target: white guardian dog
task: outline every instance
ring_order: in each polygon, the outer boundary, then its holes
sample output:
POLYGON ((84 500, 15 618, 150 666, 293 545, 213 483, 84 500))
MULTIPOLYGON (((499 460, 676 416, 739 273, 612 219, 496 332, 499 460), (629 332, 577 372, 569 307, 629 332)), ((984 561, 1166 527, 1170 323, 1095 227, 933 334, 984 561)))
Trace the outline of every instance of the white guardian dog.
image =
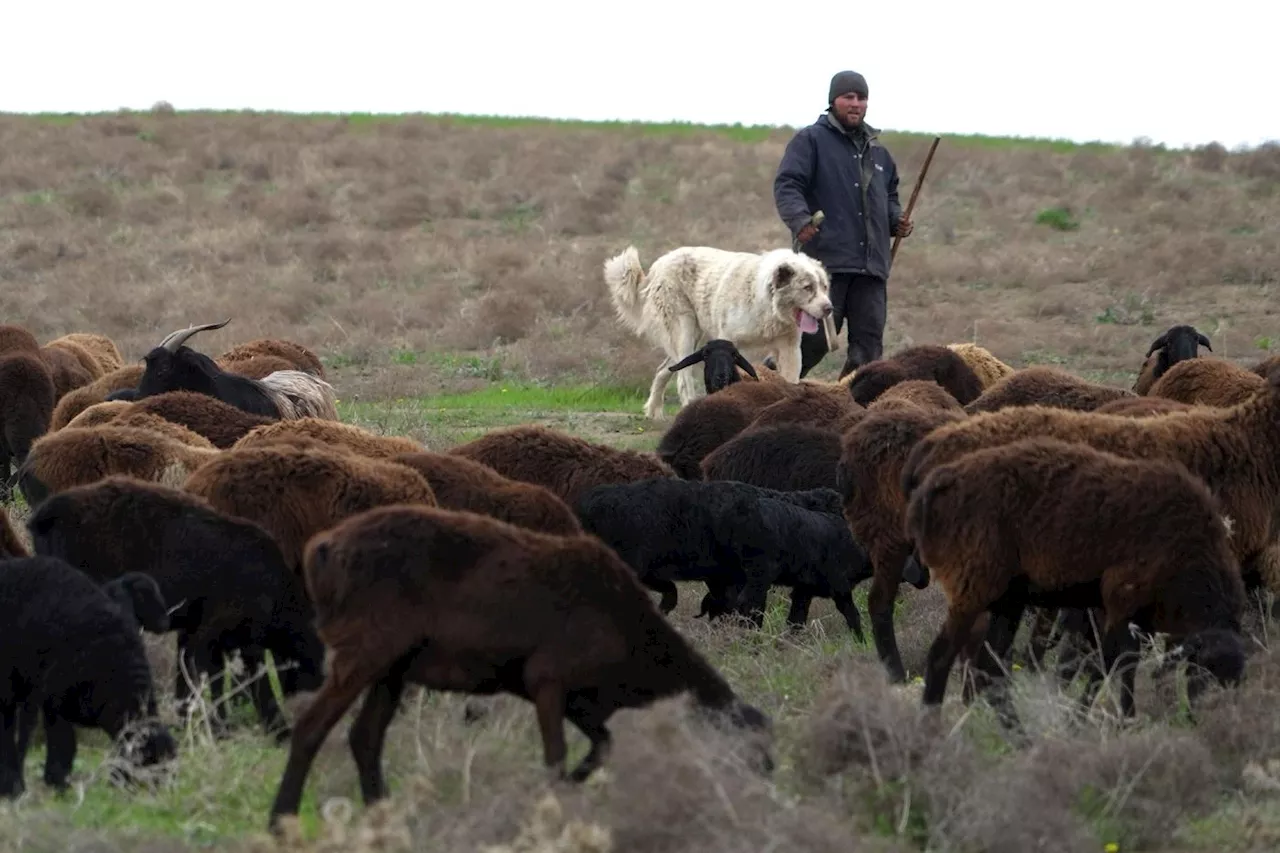
MULTIPOLYGON (((620 322, 667 353, 657 370, 645 408, 647 418, 663 419, 663 397, 672 373, 667 369, 711 339, 730 339, 738 348, 761 347, 776 358, 778 372, 786 381, 799 382, 801 333, 815 333, 832 312, 829 276, 820 261, 785 248, 761 253, 739 252, 701 246, 675 248, 654 261, 646 276, 634 245, 604 262, 603 276, 620 322)), ((684 370, 676 377, 682 407, 698 396, 692 371, 684 370)))

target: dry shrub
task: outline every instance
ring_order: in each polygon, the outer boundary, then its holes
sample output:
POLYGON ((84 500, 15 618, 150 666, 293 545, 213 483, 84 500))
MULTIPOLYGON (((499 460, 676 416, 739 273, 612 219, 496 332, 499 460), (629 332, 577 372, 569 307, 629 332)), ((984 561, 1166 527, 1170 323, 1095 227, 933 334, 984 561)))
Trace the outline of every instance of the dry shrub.
POLYGON ((113 214, 120 206, 114 193, 108 188, 100 186, 87 186, 72 190, 66 194, 64 198, 67 207, 72 213, 91 218, 102 218, 113 214))

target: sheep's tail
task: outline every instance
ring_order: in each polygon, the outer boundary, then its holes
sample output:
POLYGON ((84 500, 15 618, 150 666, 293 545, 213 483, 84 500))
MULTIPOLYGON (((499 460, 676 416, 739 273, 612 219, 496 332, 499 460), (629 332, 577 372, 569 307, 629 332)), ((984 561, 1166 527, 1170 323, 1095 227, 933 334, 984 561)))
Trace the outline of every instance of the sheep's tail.
POLYGON ((633 246, 629 246, 622 252, 604 262, 603 276, 619 321, 638 335, 641 327, 643 303, 641 289, 645 281, 645 274, 639 258, 638 250, 633 246))
POLYGON ((279 410, 281 419, 288 420, 309 417, 335 421, 339 420, 336 405, 337 399, 333 386, 324 380, 309 373, 297 370, 280 370, 267 375, 260 382, 279 410))

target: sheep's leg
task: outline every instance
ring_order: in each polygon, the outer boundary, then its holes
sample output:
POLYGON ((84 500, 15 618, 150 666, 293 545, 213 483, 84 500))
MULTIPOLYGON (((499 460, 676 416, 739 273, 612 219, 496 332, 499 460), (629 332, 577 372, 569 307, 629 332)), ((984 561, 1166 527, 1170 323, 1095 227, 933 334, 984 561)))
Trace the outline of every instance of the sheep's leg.
POLYGON ((645 405, 644 410, 646 417, 653 420, 661 420, 664 416, 664 397, 667 386, 671 378, 671 373, 667 368, 675 362, 669 356, 664 358, 658 367, 651 385, 650 393, 645 405))
POLYGON ((741 591, 740 587, 735 585, 726 585, 719 581, 707 580, 706 585, 708 590, 700 603, 699 617, 705 615, 710 619, 721 617, 732 611, 741 591))
POLYGON ((852 591, 834 595, 832 600, 837 610, 844 618, 849 628, 859 643, 865 642, 865 636, 862 628, 859 611, 853 600, 852 591))
POLYGON ((287 722, 273 692, 264 656, 261 649, 242 649, 242 656, 251 680, 249 690, 250 699, 256 710, 264 730, 269 734, 274 733, 277 743, 282 743, 289 738, 290 732, 287 722))
POLYGON ((975 678, 978 690, 986 694, 988 701, 996 711, 1002 723, 1009 727, 1015 726, 1016 722, 1008 691, 1008 677, 1006 667, 1010 659, 1010 651, 1025 608, 1025 589, 1010 589, 989 608, 991 616, 985 640, 977 655, 975 678))
MULTIPOLYGON (((803 585, 797 585, 792 588, 790 595, 790 605, 787 617, 787 622, 790 627, 799 629, 806 626, 812 601, 815 596, 815 590, 811 587, 803 585)), ((837 607, 839 607, 839 601, 837 596, 837 607)))
POLYGON ((0 708, 0 797, 15 798, 22 794, 25 789, 22 769, 22 759, 16 747, 17 705, 7 704, 0 708))
POLYGON ((1055 632, 1058 622, 1057 616, 1059 612, 1057 608, 1036 608, 1031 621, 1027 654, 1027 662, 1038 670, 1042 667, 1044 657, 1055 641, 1055 632))
POLYGON ((367 683, 357 660, 349 662, 335 657, 324 681, 313 700, 299 716, 292 734, 288 759, 269 816, 269 830, 276 831, 281 815, 297 813, 306 779, 317 752, 329 733, 359 696, 367 683))
POLYGON ((46 784, 60 791, 67 789, 69 779, 77 752, 77 742, 74 727, 70 722, 57 715, 56 709, 46 706, 44 713, 46 740, 46 758, 43 777, 46 784))
POLYGON ((659 610, 664 614, 670 613, 678 604, 678 589, 673 581, 666 579, 647 579, 643 582, 649 589, 659 593, 661 597, 659 604, 659 610))
POLYGON ((953 607, 949 611, 943 627, 931 645, 928 654, 924 677, 923 703, 928 706, 940 705, 944 699, 948 679, 956 657, 972 632, 974 623, 981 614, 981 610, 961 610, 953 607))
POLYGON ((544 749, 544 765, 564 779, 567 750, 564 728, 564 721, 566 700, 564 691, 561 685, 554 681, 543 681, 528 692, 534 703, 544 749))
POLYGON ((1136 672, 1139 656, 1139 641, 1130 631, 1126 621, 1109 629, 1103 636, 1102 647, 1103 666, 1105 671, 1118 671, 1119 678, 1121 714, 1124 719, 1132 718, 1135 713, 1134 691, 1136 672))
POLYGON ((748 579, 739 596, 736 609, 745 616, 758 628, 762 628, 773 573, 747 567, 745 572, 748 579))
POLYGON ((582 783, 603 764, 611 748, 612 738, 605 724, 606 716, 599 706, 580 695, 570 696, 566 709, 566 716, 589 740, 591 745, 588 753, 568 776, 569 782, 582 783))
POLYGON ((872 634, 878 657, 886 667, 891 684, 906 682, 906 673, 897 644, 893 624, 893 609, 901 573, 901 568, 905 555, 888 564, 896 566, 892 573, 887 573, 878 567, 868 592, 867 606, 870 616, 872 634))
POLYGON ((387 730, 396 713, 405 685, 405 674, 410 657, 406 656, 391 667, 387 674, 370 686, 361 709, 349 732, 348 741, 358 771, 363 801, 368 805, 387 796, 388 791, 382 771, 381 760, 387 730))
MULTIPOLYGON (((1060 683, 1065 686, 1075 679, 1089 662, 1088 658, 1097 648, 1096 621, 1091 610, 1078 608, 1060 608, 1058 617, 1062 635, 1060 642, 1062 646, 1057 663, 1057 676, 1060 683)), ((1099 670, 1098 677, 1102 677, 1099 670)))

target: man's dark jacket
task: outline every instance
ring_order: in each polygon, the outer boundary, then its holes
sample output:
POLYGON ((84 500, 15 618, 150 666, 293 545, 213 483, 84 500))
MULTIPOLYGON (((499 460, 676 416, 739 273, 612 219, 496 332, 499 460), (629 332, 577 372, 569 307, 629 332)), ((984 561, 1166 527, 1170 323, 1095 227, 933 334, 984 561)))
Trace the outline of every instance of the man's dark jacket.
POLYGON ((896 165, 888 150, 879 143, 877 130, 863 123, 862 133, 852 137, 826 112, 813 124, 799 130, 787 146, 774 181, 774 198, 778 213, 794 238, 817 209, 826 214, 816 236, 801 248, 803 252, 821 261, 830 273, 860 273, 888 280, 890 268, 890 238, 901 216, 896 165))

